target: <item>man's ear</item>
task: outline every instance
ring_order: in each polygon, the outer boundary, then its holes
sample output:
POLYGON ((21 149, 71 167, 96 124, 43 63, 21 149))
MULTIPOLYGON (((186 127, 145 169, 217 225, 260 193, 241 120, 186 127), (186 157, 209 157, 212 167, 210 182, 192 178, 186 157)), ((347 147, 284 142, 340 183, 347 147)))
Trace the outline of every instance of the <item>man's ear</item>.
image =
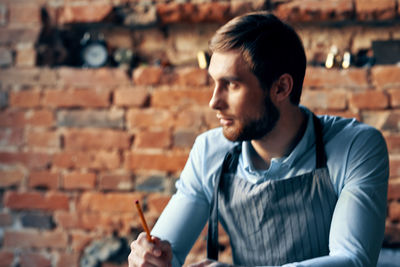
POLYGON ((293 88, 293 79, 291 75, 286 73, 282 75, 273 83, 271 90, 271 98, 278 102, 281 102, 289 98, 293 88))

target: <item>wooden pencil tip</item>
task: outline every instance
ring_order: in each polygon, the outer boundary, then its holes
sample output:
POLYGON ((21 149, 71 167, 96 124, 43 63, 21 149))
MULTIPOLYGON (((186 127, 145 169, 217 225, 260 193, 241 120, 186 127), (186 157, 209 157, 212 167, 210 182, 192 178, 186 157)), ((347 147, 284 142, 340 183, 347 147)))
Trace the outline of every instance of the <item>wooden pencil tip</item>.
POLYGON ((139 200, 136 200, 135 203, 138 204, 139 202, 139 200))

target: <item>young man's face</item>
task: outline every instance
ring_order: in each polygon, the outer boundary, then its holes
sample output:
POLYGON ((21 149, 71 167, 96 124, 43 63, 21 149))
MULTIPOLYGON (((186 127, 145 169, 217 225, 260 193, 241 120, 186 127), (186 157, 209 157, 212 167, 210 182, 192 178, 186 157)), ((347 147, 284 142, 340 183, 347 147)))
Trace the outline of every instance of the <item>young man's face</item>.
POLYGON ((267 92, 262 89, 257 78, 250 70, 238 51, 233 50, 226 52, 216 52, 212 55, 209 68, 209 72, 215 83, 213 96, 209 104, 211 108, 217 110, 217 116, 223 128, 223 133, 226 138, 232 141, 241 141, 259 139, 263 137, 273 129, 279 117, 279 112, 270 99, 267 92))

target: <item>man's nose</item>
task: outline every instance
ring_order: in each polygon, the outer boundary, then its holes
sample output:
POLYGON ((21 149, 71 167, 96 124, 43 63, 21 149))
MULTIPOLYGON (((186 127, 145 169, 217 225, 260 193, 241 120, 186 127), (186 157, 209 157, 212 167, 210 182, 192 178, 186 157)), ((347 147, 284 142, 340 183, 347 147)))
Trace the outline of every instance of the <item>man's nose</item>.
POLYGON ((225 94, 221 87, 217 85, 216 85, 214 89, 212 97, 209 103, 209 105, 212 109, 219 110, 226 108, 227 105, 225 99, 225 94))

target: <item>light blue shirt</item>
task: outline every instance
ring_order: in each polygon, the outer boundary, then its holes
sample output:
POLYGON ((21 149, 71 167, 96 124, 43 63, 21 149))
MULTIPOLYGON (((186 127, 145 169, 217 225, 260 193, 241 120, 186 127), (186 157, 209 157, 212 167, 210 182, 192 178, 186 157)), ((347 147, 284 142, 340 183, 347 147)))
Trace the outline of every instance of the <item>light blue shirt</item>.
MULTIPOLYGON (((329 256, 320 257, 299 262, 286 264, 283 266, 375 266, 377 261, 383 238, 386 214, 387 189, 389 172, 387 147, 383 137, 379 131, 356 120, 330 116, 320 116, 323 127, 323 137, 330 177, 338 198, 332 219, 329 240, 329 256)), ((221 166, 225 155, 236 143, 228 141, 223 135, 221 127, 201 134, 196 140, 184 169, 176 185, 177 191, 163 212, 153 229, 152 234, 171 243, 173 251, 173 266, 181 266, 194 243, 208 220, 210 203, 212 197, 215 179, 221 173, 221 166)), ((290 154, 286 157, 272 159, 269 168, 261 171, 254 168, 250 158, 251 142, 242 142, 242 152, 239 159, 237 175, 254 183, 259 183, 269 179, 284 179, 310 172, 315 168, 315 149, 314 126, 311 113, 308 109, 301 107, 308 117, 307 127, 303 137, 290 154)))

